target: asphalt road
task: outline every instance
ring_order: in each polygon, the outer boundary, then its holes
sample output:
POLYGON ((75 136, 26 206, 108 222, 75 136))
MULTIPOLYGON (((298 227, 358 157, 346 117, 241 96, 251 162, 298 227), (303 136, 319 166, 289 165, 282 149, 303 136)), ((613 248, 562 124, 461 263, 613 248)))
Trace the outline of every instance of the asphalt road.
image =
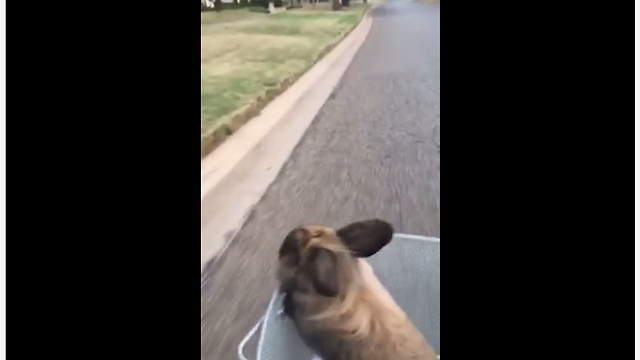
POLYGON ((236 348, 239 342, 264 312, 275 285, 274 270, 278 248, 288 231, 299 224, 320 223, 337 227, 352 221, 373 217, 383 218, 394 224, 397 231, 440 237, 440 156, 439 152, 440 94, 440 5, 430 5, 401 0, 396 0, 372 10, 373 24, 370 33, 335 91, 326 103, 261 201, 250 218, 223 255, 203 272, 201 292, 201 360, 236 360, 236 348))

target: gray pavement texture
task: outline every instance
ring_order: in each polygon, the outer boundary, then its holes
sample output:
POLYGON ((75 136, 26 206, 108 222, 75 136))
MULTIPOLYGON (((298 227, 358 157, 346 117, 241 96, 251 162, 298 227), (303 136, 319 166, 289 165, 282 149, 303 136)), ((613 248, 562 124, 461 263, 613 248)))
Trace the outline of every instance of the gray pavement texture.
POLYGON ((374 217, 384 218, 394 224, 396 231, 440 237, 440 156, 439 152, 440 90, 440 6, 401 0, 395 0, 372 10, 373 24, 370 33, 339 84, 295 149, 291 156, 246 223, 225 252, 201 274, 201 360, 236 360, 236 346, 264 312, 275 285, 274 270, 278 249, 284 237, 293 227, 308 223, 319 223, 337 227, 353 221, 374 217))

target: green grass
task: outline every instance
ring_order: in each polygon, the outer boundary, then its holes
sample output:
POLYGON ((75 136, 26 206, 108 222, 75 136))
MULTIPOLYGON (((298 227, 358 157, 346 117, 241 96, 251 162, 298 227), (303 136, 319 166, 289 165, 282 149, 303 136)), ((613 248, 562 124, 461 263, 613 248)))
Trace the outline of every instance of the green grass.
MULTIPOLYGON (((336 43, 360 20, 365 9, 364 4, 354 4, 346 10, 334 12, 330 10, 330 4, 319 4, 314 8, 296 9, 273 15, 251 12, 245 9, 201 13, 201 134, 203 141, 214 133, 216 129, 234 122, 241 123, 248 119, 239 119, 250 110, 255 111, 283 88, 283 83, 289 83, 312 65, 328 48, 336 43)), ((236 124, 227 132, 235 130, 240 124, 236 124)))

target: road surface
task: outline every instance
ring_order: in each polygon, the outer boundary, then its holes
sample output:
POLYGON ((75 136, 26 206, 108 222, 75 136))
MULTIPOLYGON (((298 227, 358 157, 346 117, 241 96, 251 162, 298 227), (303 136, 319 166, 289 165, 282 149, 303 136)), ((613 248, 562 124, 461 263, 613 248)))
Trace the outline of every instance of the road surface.
POLYGON ((373 22, 370 33, 337 88, 326 103, 245 225, 222 256, 202 273, 201 300, 201 360, 236 360, 236 346, 264 311, 275 285, 274 270, 278 249, 285 235, 295 226, 310 222, 326 224, 337 227, 353 221, 374 217, 386 219, 395 225, 397 231, 440 237, 440 156, 439 151, 440 93, 440 5, 430 5, 401 0, 396 0, 372 10, 373 22))

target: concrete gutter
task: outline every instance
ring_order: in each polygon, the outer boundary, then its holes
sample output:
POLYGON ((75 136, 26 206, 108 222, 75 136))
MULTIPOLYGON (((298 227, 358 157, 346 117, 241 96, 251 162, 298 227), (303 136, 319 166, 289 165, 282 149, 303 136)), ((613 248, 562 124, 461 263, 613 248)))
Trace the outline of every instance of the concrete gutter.
POLYGON ((209 155, 202 160, 201 167, 201 272, 207 263, 221 254, 242 226, 255 206, 262 197, 321 108, 333 91, 359 48, 366 38, 371 27, 370 10, 380 4, 374 4, 364 16, 362 20, 349 35, 287 90, 265 107, 259 115, 249 121, 209 155))

